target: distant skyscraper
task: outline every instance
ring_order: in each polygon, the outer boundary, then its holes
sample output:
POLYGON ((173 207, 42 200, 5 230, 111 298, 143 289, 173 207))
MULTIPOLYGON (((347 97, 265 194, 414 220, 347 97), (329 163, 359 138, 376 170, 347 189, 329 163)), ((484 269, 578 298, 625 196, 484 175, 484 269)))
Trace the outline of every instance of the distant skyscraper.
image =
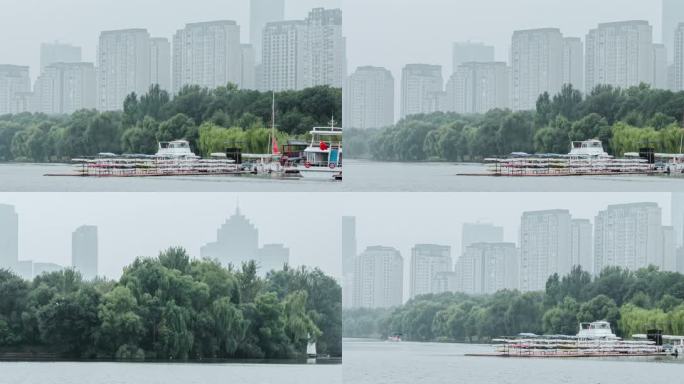
POLYGON ((466 248, 471 245, 477 243, 499 243, 503 242, 503 227, 492 225, 494 224, 482 223, 464 223, 462 229, 461 252, 465 252, 466 248))
POLYGON ((306 20, 306 46, 303 59, 303 84, 304 88, 326 85, 338 88, 342 88, 347 75, 346 68, 346 40, 342 34, 342 11, 338 9, 315 8, 309 14, 306 20))
POLYGON ((82 109, 96 109, 97 103, 96 69, 92 63, 54 63, 46 66, 34 85, 33 111, 48 114, 69 114, 82 109))
POLYGON ((583 270, 593 274, 593 245, 593 229, 591 221, 587 219, 573 219, 571 222, 571 249, 570 253, 571 261, 571 266, 581 266, 583 270))
POLYGON ((257 89, 256 77, 255 54, 253 46, 249 44, 241 44, 241 76, 240 87, 243 89, 253 90, 257 89))
POLYGON ((586 91, 590 92, 598 85, 610 85, 623 88, 640 85, 640 83, 653 84, 654 64, 653 53, 654 55, 652 32, 652 28, 646 20, 628 21, 598 24, 598 28, 590 30, 586 38, 586 91))
POLYGON ((658 89, 669 89, 668 80, 668 75, 667 54, 666 50, 665 45, 661 44, 654 44, 653 47, 653 86, 658 89))
POLYGON ((553 28, 515 31, 512 38, 511 56, 512 74, 512 110, 534 110, 539 96, 545 92, 554 95, 560 91, 563 83, 563 37, 559 29, 553 28))
POLYGON ((82 274, 84 280, 91 280, 98 276, 98 230, 96 226, 81 226, 72 233, 72 267, 82 274))
POLYGON ((662 226, 662 265, 661 269, 664 271, 677 272, 676 248, 674 240, 674 228, 671 226, 662 226))
POLYGON ((506 63, 498 62, 468 62, 459 66, 446 85, 447 102, 446 110, 464 114, 483 113, 496 108, 505 109, 510 107, 510 94, 509 90, 510 78, 510 70, 506 63))
POLYGON ((207 244, 201 248, 200 253, 202 258, 216 259, 225 265, 231 264, 239 268, 242 263, 256 259, 259 245, 258 229, 240 212, 239 206, 235 212, 217 231, 217 241, 207 244))
POLYGON ((357 254, 356 225, 356 218, 352 216, 344 216, 341 222, 341 245, 342 267, 342 272, 343 278, 342 282, 343 294, 343 307, 348 308, 353 307, 354 281, 355 266, 357 254))
POLYGON ((594 240, 595 244, 594 257, 595 265, 594 270, 597 275, 607 266, 618 266, 632 271, 652 265, 662 268, 663 260, 662 216, 660 207, 655 203, 635 203, 631 204, 611 205, 606 209, 599 212, 595 219, 595 231, 594 240))
POLYGON ((241 74, 242 52, 240 42, 240 28, 235 21, 221 20, 216 21, 187 24, 184 29, 177 31, 173 39, 173 91, 177 94, 185 85, 197 85, 212 89, 232 83, 241 86, 241 74))
POLYGON ((30 106, 26 102, 25 97, 31 93, 31 87, 28 66, 4 65, 0 64, 0 116, 6 114, 14 114, 28 111, 30 106))
POLYGON ((139 95, 145 94, 149 89, 150 83, 150 36, 146 29, 128 29, 126 30, 108 31, 102 32, 100 36, 97 56, 98 100, 98 110, 105 111, 121 110, 126 96, 133 92, 139 95))
POLYGON ((250 0, 250 44, 253 46, 256 63, 261 63, 263 38, 263 32, 267 23, 274 22, 283 21, 285 13, 285 0, 250 0))
POLYGON ((674 228, 675 244, 678 246, 684 246, 684 192, 673 192, 671 198, 671 221, 674 228))
POLYGON ((343 120, 345 127, 362 129, 387 127, 394 123, 394 79, 390 71, 384 68, 367 66, 358 68, 349 78, 343 91, 344 95, 343 107, 344 111, 343 120))
POLYGON ((160 88, 169 92, 171 91, 171 44, 167 38, 152 38, 150 41, 150 76, 151 84, 158 84, 160 88))
POLYGON ((571 229, 571 216, 568 210, 550 210, 546 211, 523 212, 520 230, 520 246, 521 250, 520 269, 520 290, 524 292, 544 290, 548 278, 555 273, 562 275, 568 274, 571 269, 570 251, 571 229))
POLYGON ((680 23, 684 23, 684 3, 680 0, 662 0, 662 22, 663 20, 662 28, 662 42, 665 44, 668 56, 668 63, 672 63, 674 50, 673 48, 674 42, 675 31, 680 23))
POLYGON ((368 248, 358 256, 356 264, 353 304, 354 308, 386 308, 398 306, 403 303, 403 259, 396 249, 389 247, 373 246, 368 248))
POLYGON ((674 62, 672 69, 673 89, 676 91, 684 90, 684 23, 680 23, 675 31, 673 52, 674 56, 674 62))
POLYGON ((408 64, 403 68, 402 75, 401 98, 401 116, 402 118, 412 115, 424 113, 430 113, 438 110, 439 96, 443 91, 442 67, 437 65, 417 64, 408 64))
POLYGON ((452 51, 452 74, 457 71, 458 67, 465 63, 472 62, 493 62, 495 59, 495 50, 494 46, 486 45, 482 43, 472 42, 457 42, 453 44, 452 51))
POLYGON ((272 271, 279 271, 283 269, 284 265, 289 263, 289 248, 287 248, 282 244, 266 244, 257 251, 257 260, 259 268, 259 272, 263 275, 272 271))
POLYGON ((268 23, 265 28, 263 33, 262 62, 260 67, 262 82, 262 90, 270 90, 277 91, 302 89, 304 85, 304 67, 303 63, 306 46, 306 23, 302 21, 285 21, 268 23))
POLYGON ((17 267, 18 259, 18 216, 13 205, 0 205, 0 269, 14 269, 17 267))
POLYGON ((582 40, 579 38, 568 37, 563 39, 563 84, 571 84, 573 88, 582 91, 584 88, 584 46, 582 40))
POLYGON ((82 56, 81 47, 56 42, 54 43, 45 43, 41 44, 40 55, 40 73, 43 73, 46 66, 57 63, 80 63, 82 60, 82 56))
POLYGON ((492 294, 505 289, 518 289, 518 252, 514 243, 476 243, 468 246, 456 266, 459 282, 458 291, 470 294, 492 294))
POLYGON ((438 273, 447 272, 451 272, 453 265, 450 246, 427 244, 419 244, 412 247, 410 278, 410 297, 413 298, 417 296, 436 292, 438 286, 435 286, 435 278, 438 273))

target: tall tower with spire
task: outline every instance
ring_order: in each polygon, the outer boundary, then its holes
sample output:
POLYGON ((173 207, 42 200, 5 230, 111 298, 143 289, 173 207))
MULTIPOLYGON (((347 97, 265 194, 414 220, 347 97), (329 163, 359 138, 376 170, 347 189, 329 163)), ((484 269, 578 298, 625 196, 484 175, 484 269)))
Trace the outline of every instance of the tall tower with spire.
POLYGON ((200 253, 202 258, 207 258, 216 259, 225 265, 232 264, 238 268, 242 263, 257 259, 258 255, 259 245, 258 229, 251 223, 247 217, 242 214, 238 201, 235 211, 217 231, 217 241, 209 243, 202 247, 200 253))

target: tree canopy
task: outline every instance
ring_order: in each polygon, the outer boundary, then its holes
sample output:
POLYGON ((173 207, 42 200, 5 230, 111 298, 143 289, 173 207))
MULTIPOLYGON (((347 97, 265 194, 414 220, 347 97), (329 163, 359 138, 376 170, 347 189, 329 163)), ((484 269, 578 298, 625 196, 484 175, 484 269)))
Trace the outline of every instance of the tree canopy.
POLYGON ((628 337, 655 327, 669 334, 684 335, 684 275, 671 272, 662 272, 653 267, 632 272, 616 267, 608 267, 595 278, 577 266, 566 276, 553 275, 548 280, 544 292, 522 292, 505 290, 492 295, 472 296, 459 293, 431 294, 417 297, 398 308, 372 310, 366 309, 345 310, 343 314, 343 333, 345 337, 385 337, 399 333, 407 340, 418 341, 461 341, 469 342, 488 341, 496 337, 516 335, 520 333, 555 334, 577 334, 579 322, 609 321, 619 336, 628 337))
MULTIPOLYGON (((156 152, 157 142, 184 139, 189 141, 193 150, 204 154, 225 149, 224 139, 245 142, 246 150, 257 152, 268 150, 268 134, 272 118, 272 93, 238 89, 231 85, 210 90, 196 86, 186 86, 173 98, 165 91, 154 85, 143 95, 129 94, 123 103, 123 110, 115 112, 100 112, 93 110, 82 110, 69 115, 21 114, 0 116, 0 161, 31 161, 35 162, 62 161, 77 157, 92 156, 105 152, 139 154, 152 154, 156 152)), ((328 126, 331 117, 341 120, 342 98, 340 89, 322 86, 296 91, 285 91, 276 93, 276 121, 280 139, 284 141, 290 136, 296 137, 307 134, 313 126, 328 126)))
POLYGON ((70 269, 41 275, 28 282, 5 270, 0 270, 0 348, 11 351, 32 348, 72 358, 80 358, 177 360, 247 358, 297 358, 305 356, 308 341, 316 341, 319 353, 341 356, 341 289, 335 280, 317 269, 293 269, 287 266, 282 270, 269 272, 265 278, 257 276, 257 266, 252 262, 242 265, 241 269, 227 268, 212 260, 191 260, 183 248, 170 248, 155 258, 139 258, 125 269, 119 281, 96 280, 84 281, 78 273, 70 269))

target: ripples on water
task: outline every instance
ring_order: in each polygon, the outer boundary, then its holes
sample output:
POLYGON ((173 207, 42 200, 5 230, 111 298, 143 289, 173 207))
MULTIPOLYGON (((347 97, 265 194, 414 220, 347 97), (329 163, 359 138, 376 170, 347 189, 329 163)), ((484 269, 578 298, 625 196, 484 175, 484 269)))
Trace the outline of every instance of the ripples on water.
POLYGON ((344 383, 365 384, 458 384, 462 383, 475 384, 539 384, 562 383, 640 384, 661 383, 681 383, 684 376, 684 359, 664 358, 580 359, 529 359, 478 357, 465 357, 465 353, 492 352, 491 346, 454 344, 373 342, 344 340, 344 383))
POLYGON ((326 364, 319 365, 273 364, 166 364, 144 363, 0 363, 0 384, 155 384, 302 384, 308 383, 317 384, 342 384, 342 366, 326 364))
POLYGON ((547 191, 568 192, 671 192, 675 190, 684 190, 684 177, 648 176, 598 176, 576 177, 534 177, 518 178, 457 176, 458 174, 484 172, 485 166, 478 164, 417 163, 387 163, 347 160, 345 165, 343 182, 299 180, 273 180, 226 176, 142 178, 81 178, 45 177, 44 174, 69 172, 73 169, 69 165, 19 164, 0 164, 0 191, 97 191, 120 192, 133 191, 152 192, 159 191, 182 192, 239 192, 243 191, 286 192, 344 192, 353 191, 384 192, 507 192, 512 191, 543 192, 547 191))

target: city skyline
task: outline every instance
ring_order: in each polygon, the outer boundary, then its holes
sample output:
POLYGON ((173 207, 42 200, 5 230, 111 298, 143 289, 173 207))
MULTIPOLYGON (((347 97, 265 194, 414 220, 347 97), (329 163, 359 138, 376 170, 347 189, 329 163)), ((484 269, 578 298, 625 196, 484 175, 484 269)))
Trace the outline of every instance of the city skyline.
MULTIPOLYGON (((95 4, 84 0, 59 0, 37 6, 34 0, 13 4, 13 12, 0 14, 0 46, 4 47, 0 54, 0 63, 30 67, 31 84, 40 74, 41 64, 40 44, 51 44, 56 42, 81 48, 81 61, 95 63, 99 35, 103 31, 137 28, 146 28, 151 36, 167 38, 171 42, 175 33, 189 23, 203 22, 226 19, 235 21, 241 30, 241 43, 250 43, 250 0, 239 0, 228 3, 216 0, 201 0, 191 3, 177 1, 151 2, 143 3, 126 0, 116 2, 95 4), (16 33, 10 32, 22 26, 27 18, 44 27, 24 31, 21 39, 16 39, 16 33)), ((303 19, 311 9, 318 7, 331 8, 340 8, 343 0, 305 0, 289 1, 285 0, 285 19, 303 19)))
MULTIPOLYGON (((448 246, 452 249, 450 256, 457 267, 460 256, 466 253, 460 249, 463 242, 461 235, 469 223, 479 223, 474 232, 480 232, 486 227, 491 227, 491 234, 482 238, 472 238, 473 242, 489 241, 515 247, 520 251, 519 230, 524 212, 537 213, 541 211, 565 211, 569 214, 563 228, 567 229, 566 238, 563 242, 568 248, 559 258, 557 263, 564 263, 561 270, 569 272, 571 263, 575 264, 573 257, 586 248, 586 237, 577 239, 584 234, 571 232, 572 224, 581 224, 588 219, 592 225, 598 213, 616 205, 652 202, 660 207, 663 228, 670 227, 670 194, 634 194, 630 193, 616 194, 592 194, 592 198, 585 202, 585 194, 539 194, 531 193, 513 194, 503 202, 496 199, 497 194, 484 194, 479 198, 467 193, 460 193, 458 201, 449 203, 454 207, 439 212, 422 209, 424 216, 426 211, 431 220, 420 219, 417 209, 401 203, 404 198, 386 197, 382 202, 374 201, 365 203, 371 205, 358 209, 363 213, 355 216, 358 255, 371 247, 389 247, 397 250, 403 261, 403 301, 409 300, 412 290, 412 249, 421 244, 448 246), (393 236, 383 230, 387 225, 382 223, 391 222, 394 229, 411 235, 393 236), (387 208, 395 205, 405 207, 403 216, 398 216, 387 208), (455 218, 448 218, 453 212, 458 212, 455 218), (573 247, 580 247, 580 252, 573 252, 573 247), (467 207, 462 206, 464 201, 469 203, 467 207), (430 237, 424 234, 430 232, 430 237)), ((447 194, 419 194, 430 198, 429 206, 434 207, 445 203, 447 194)), ((509 277, 497 272, 503 286, 510 286, 509 277)), ((449 274, 456 275, 452 265, 452 270, 439 278, 449 280, 449 274)), ((453 286, 452 282, 440 281, 436 286, 453 286)), ((540 282, 535 282, 529 289, 538 290, 540 282)), ((577 262, 584 264, 588 262, 585 256, 577 262)), ((591 273, 592 265, 583 268, 591 273)), ((538 277, 545 284, 546 277, 538 277)), ((592 253, 595 245, 591 242, 592 253)))
MULTIPOLYGON (((18 217, 18 260, 69 266, 72 260, 72 232, 85 224, 97 226, 98 266, 99 274, 111 278, 117 278, 121 275, 123 267, 133 262, 136 257, 156 257, 159 252, 173 246, 185 247, 191 257, 200 258, 200 248, 206 244, 216 241, 217 230, 234 212, 239 199, 240 210, 257 226, 265 241, 259 244, 265 254, 274 254, 280 250, 272 247, 273 243, 281 243, 290 249, 290 266, 319 267, 326 273, 338 278, 341 274, 341 264, 339 252, 339 229, 321 232, 312 237, 295 226, 283 226, 278 217, 285 219, 299 214, 302 221, 315 219, 316 214, 303 212, 298 206, 301 201, 299 194, 282 194, 278 200, 288 203, 286 207, 264 205, 264 200, 272 197, 267 193, 239 194, 204 194, 201 201, 193 200, 193 194, 156 194, 152 193, 120 194, 96 193, 77 196, 69 193, 49 194, 0 194, 0 205, 12 205, 18 217), (333 252, 319 252, 327 247, 333 252), (53 204, 56 198, 61 204, 53 204)), ((312 201, 324 201, 326 196, 313 196, 312 201)), ((334 215, 338 220, 344 213, 341 207, 334 215)))

